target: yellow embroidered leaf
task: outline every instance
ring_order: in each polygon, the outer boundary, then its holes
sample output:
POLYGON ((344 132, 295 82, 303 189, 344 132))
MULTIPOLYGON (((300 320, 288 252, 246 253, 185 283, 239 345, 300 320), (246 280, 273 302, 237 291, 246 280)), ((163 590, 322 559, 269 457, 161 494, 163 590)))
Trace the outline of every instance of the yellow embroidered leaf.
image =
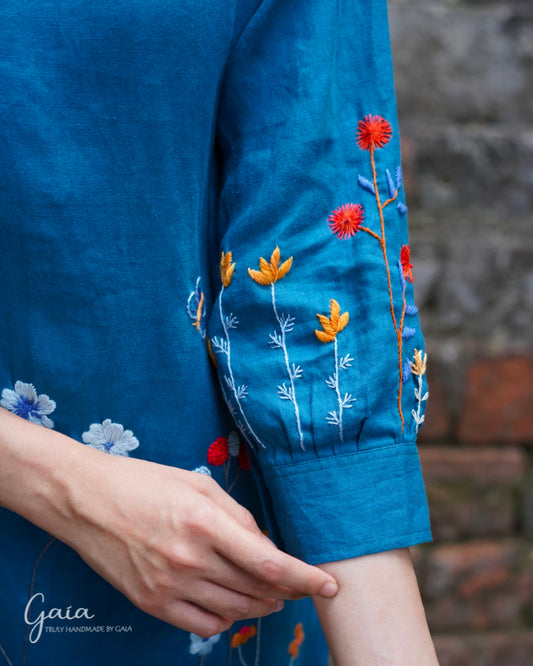
POLYGON ((232 263, 232 253, 231 251, 227 253, 222 252, 220 266, 220 273, 222 282, 225 287, 229 287, 235 268, 235 263, 232 263))
POLYGON ((293 257, 290 257, 289 259, 284 262, 278 270, 277 273, 277 279, 281 279, 282 278, 287 274, 290 269, 292 265, 293 257))
POLYGON ((280 256, 280 250, 278 246, 277 245, 271 256, 270 263, 270 264, 274 271, 278 271, 277 270, 279 264, 280 256))
POLYGON ((256 282, 261 285, 267 286, 273 283, 271 279, 265 276, 263 272, 255 270, 248 268, 248 272, 251 278, 256 282))
POLYGON ((262 257, 259 258, 259 271, 249 268, 248 272, 251 278, 259 284, 264 285, 273 285, 277 280, 282 278, 290 270, 292 263, 292 257, 285 261, 279 269, 280 252, 279 247, 276 247, 272 254, 269 263, 262 257))
POLYGON ((316 330, 315 328, 315 332, 316 336, 321 342, 326 343, 334 341, 336 335, 332 333, 328 333, 324 331, 316 330))
POLYGON ((343 330, 345 328, 349 321, 349 314, 350 313, 346 312, 341 315, 337 330, 339 332, 343 330))

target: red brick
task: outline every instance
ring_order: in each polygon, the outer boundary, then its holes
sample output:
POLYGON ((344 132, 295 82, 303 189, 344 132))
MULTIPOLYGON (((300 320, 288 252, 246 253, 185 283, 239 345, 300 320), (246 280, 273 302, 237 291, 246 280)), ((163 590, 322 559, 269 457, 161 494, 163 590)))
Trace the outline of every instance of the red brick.
POLYGON ((524 628, 524 619, 532 609, 533 577, 533 553, 530 545, 516 541, 495 542, 478 541, 468 543, 448 545, 438 545, 422 551, 414 557, 429 624, 433 631, 443 631, 510 627, 518 629, 524 628))
POLYGON ((470 482, 454 483, 439 483, 433 482, 426 485, 429 503, 433 535, 437 542, 449 541, 472 537, 511 536, 516 532, 519 522, 519 504, 513 487, 482 485, 470 482))
POLYGON ((471 443, 533 443, 533 358, 525 356, 517 356, 500 359, 486 359, 472 363, 467 370, 465 398, 458 430, 459 441, 471 443))
POLYGON ((433 635, 440 666, 531 666, 533 662, 533 632, 492 633, 472 635, 450 636, 433 635))

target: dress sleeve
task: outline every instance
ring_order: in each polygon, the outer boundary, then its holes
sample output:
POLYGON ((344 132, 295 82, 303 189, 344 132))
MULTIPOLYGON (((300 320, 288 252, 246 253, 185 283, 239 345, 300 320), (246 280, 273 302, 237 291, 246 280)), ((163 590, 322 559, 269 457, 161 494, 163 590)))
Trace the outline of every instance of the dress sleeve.
POLYGON ((255 470, 288 552, 311 563, 339 560, 431 540, 427 503, 416 443, 426 404, 426 355, 413 296, 413 278, 409 247, 385 0, 263 0, 232 50, 221 92, 218 126, 219 163, 217 295, 209 320, 208 340, 226 402, 254 454, 255 470))

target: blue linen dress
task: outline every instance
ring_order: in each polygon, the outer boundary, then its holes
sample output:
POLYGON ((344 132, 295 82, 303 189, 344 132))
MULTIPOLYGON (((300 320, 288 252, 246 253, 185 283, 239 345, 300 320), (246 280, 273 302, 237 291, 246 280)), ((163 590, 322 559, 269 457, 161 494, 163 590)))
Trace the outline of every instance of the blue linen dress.
MULTIPOLYGON (((0 3, 0 253, 1 261, 0 384, 2 408, 111 454, 129 455, 210 475, 247 507, 280 547, 313 564, 417 544, 431 539, 426 499, 415 441, 427 400, 424 344, 414 303, 385 0, 15 0, 0 3)), ((326 647, 310 600, 287 604, 284 611, 264 619, 237 623, 228 632, 205 641, 144 614, 87 567, 74 551, 13 513, 0 510, 0 662, 11 666, 221 664, 326 666, 326 647)))

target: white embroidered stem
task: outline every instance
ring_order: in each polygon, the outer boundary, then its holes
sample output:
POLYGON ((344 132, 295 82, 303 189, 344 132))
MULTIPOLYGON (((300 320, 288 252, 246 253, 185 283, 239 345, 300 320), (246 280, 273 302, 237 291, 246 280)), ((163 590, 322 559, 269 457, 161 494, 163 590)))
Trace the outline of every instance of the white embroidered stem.
POLYGON ((237 649, 239 657, 240 662, 242 666, 248 666, 245 661, 242 654, 241 646, 239 645, 237 649))
POLYGON ((205 655, 201 655, 201 657, 200 661, 199 666, 203 666, 205 657, 205 655))
POLYGON ((286 343, 285 326, 279 316, 276 305, 275 294, 275 284, 272 282, 271 287, 272 301, 274 313, 277 321, 280 327, 281 337, 281 346, 284 356, 287 373, 291 384, 291 395, 290 399, 293 405, 297 423, 297 427, 299 436, 300 448, 305 451, 303 433, 301 427, 300 415, 295 393, 294 374, 295 374, 291 369, 286 343))
POLYGON ((415 388, 415 397, 417 400, 417 413, 412 409, 412 415, 415 421, 416 427, 416 435, 418 432, 425 419, 425 415, 421 415, 421 408, 422 402, 427 401, 428 397, 428 391, 422 397, 423 380, 422 373, 418 377, 418 389, 415 388))
POLYGON ((244 423, 250 434, 262 448, 266 448, 254 431, 247 418, 242 407, 238 393, 231 365, 231 347, 230 340, 225 318, 224 318, 222 306, 222 298, 225 287, 222 286, 219 296, 219 309, 220 319, 223 329, 227 345, 226 349, 227 365, 230 378, 231 389, 233 393, 235 401, 238 407, 244 423))
POLYGON ((260 648, 261 626, 261 622, 262 618, 258 618, 257 625, 257 629, 256 650, 256 654, 255 659, 254 666, 259 666, 260 652, 260 648))
POLYGON ((338 354, 338 350, 337 337, 335 337, 334 344, 335 368, 335 390, 337 397, 339 409, 339 438, 342 443, 344 441, 343 434, 343 402, 341 398, 339 384, 339 373, 338 354))

